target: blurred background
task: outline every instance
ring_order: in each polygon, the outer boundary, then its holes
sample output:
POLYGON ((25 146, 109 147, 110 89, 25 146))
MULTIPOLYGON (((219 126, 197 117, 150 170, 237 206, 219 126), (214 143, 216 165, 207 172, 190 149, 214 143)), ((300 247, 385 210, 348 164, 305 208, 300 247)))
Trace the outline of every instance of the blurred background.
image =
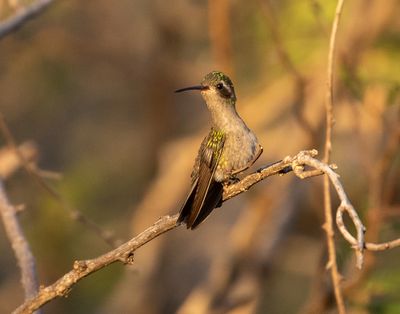
MULTIPOLYGON (((336 1, 305 0, 301 1, 256 0, 252 1, 209 0, 141 1, 72 1, 56 1, 43 13, 0 41, 0 109, 19 144, 30 140, 38 154, 37 165, 40 169, 61 173, 62 179, 45 179, 71 205, 123 242, 148 227, 161 216, 178 212, 189 188, 191 167, 202 139, 209 129, 209 115, 198 93, 173 94, 174 89, 197 84, 211 70, 225 71, 234 82, 238 99, 237 109, 264 147, 264 153, 253 169, 313 147, 322 152, 325 131, 325 110, 326 74, 329 37, 336 1)), ((54 300, 43 308, 45 313, 336 313, 328 272, 323 222, 322 177, 302 181, 289 174, 269 178, 245 193, 227 202, 194 232, 180 227, 158 238, 136 252, 134 266, 112 265, 80 281, 66 298, 54 300)), ((400 237, 400 18, 400 0, 346 0, 338 35, 335 74, 335 120, 332 156, 349 197, 365 223, 368 241, 384 241, 400 237)), ((71 218, 71 214, 21 169, 6 180, 6 191, 13 204, 25 204, 26 208, 19 216, 36 258, 40 285, 49 285, 71 268, 74 261, 98 256, 110 249, 109 245, 91 229, 71 218)), ((337 230, 336 241, 346 303, 349 313, 400 313, 400 249, 366 255, 366 266, 359 272, 349 245, 337 230)), ((0 313, 9 313, 23 301, 19 270, 3 228, 0 229, 0 313)), ((0 0, 0 23, 33 2, 0 0)), ((0 144, 4 148, 6 143, 2 137, 0 144)), ((334 195, 334 209, 338 202, 334 195)))

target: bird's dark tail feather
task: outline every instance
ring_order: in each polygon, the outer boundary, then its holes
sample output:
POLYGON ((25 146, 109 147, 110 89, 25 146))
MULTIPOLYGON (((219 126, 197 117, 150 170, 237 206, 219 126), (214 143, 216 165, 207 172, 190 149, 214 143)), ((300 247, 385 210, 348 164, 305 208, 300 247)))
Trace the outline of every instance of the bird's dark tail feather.
POLYGON ((189 193, 186 200, 181 208, 179 216, 177 222, 177 224, 180 224, 184 222, 186 223, 188 217, 190 216, 191 210, 194 200, 196 193, 198 179, 197 181, 193 184, 189 193))
POLYGON ((178 219, 178 223, 185 222, 188 229, 194 229, 209 216, 213 209, 220 206, 222 202, 223 187, 222 183, 212 180, 205 195, 197 195, 198 191, 197 181, 194 183, 190 192, 184 204, 181 209, 179 218, 178 219), (199 201, 198 197, 204 198, 199 201))

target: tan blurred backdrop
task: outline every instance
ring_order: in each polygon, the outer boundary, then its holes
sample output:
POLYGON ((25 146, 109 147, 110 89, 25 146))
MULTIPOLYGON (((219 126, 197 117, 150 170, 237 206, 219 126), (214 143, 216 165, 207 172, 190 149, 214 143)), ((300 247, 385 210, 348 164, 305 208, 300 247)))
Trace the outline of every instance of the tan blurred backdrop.
MULTIPOLYGON (((43 13, 0 42, 0 109, 19 143, 30 139, 38 145, 40 168, 62 173, 62 180, 49 181, 70 203, 120 239, 125 240, 141 231, 165 214, 177 212, 189 188, 191 167, 198 147, 209 126, 208 113, 199 94, 174 95, 174 89, 196 84, 211 70, 222 70, 232 77, 238 98, 238 111, 259 137, 264 153, 253 169, 305 149, 321 149, 325 133, 324 101, 329 34, 336 1, 230 1, 226 0, 128 1, 57 1, 43 13)), ((85 279, 73 288, 68 298, 53 301, 43 309, 47 313, 335 313, 325 263, 325 237, 321 226, 323 222, 322 177, 302 181, 289 174, 282 177, 272 177, 216 210, 206 222, 193 232, 182 227, 166 234, 137 251, 135 266, 112 265, 85 279)), ((399 237, 400 193, 399 177, 400 39, 400 1, 346 1, 338 36, 335 70, 335 120, 332 161, 336 163, 347 193, 368 228, 367 239, 379 240, 399 237)), ((21 170, 6 182, 6 189, 14 205, 24 203, 27 208, 20 217, 36 258, 40 284, 48 285, 69 270, 74 260, 94 257, 109 249, 102 239, 69 217, 68 213, 21 170)), ((400 273, 398 269, 399 249, 367 256, 368 265, 359 278, 349 246, 337 231, 338 262, 345 279, 345 299, 351 313, 400 313, 400 273)), ((0 313, 8 313, 22 302, 23 296, 13 252, 0 227, 0 313)), ((0 18, 4 19, 14 13, 10 1, 0 0, 0 18)), ((18 1, 23 6, 31 1, 18 1)))

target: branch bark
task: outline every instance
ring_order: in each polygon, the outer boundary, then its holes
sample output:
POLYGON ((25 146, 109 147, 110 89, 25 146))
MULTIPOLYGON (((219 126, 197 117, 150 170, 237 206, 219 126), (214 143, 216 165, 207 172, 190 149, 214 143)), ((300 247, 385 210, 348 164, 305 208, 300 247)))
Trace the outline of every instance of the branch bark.
POLYGON ((33 18, 43 12, 54 0, 37 0, 32 4, 26 7, 19 9, 17 13, 6 20, 0 23, 0 39, 4 38, 9 34, 16 30, 29 20, 33 18))
POLYGON ((16 210, 10 203, 6 195, 2 181, 0 179, 0 213, 4 226, 7 237, 11 245, 17 260, 18 265, 21 271, 21 280, 24 291, 25 301, 35 296, 38 292, 38 284, 36 272, 35 260, 25 236, 17 218, 16 210))
MULTIPOLYGON (((339 273, 336 258, 336 250, 334 240, 334 235, 332 211, 330 189, 330 185, 328 175, 325 175, 323 180, 324 202, 325 223, 323 227, 326 233, 326 237, 328 250, 328 264, 331 274, 335 297, 339 314, 346 314, 342 291, 340 286, 341 276, 339 273)), ((338 0, 330 37, 328 57, 327 78, 326 111, 326 132, 324 152, 324 162, 329 163, 332 144, 333 110, 333 70, 334 56, 336 44, 336 36, 342 10, 344 0, 338 0)), ((362 259, 360 257, 357 262, 361 263, 362 259)), ((357 265, 361 268, 361 264, 357 265)), ((364 249, 362 246, 360 250, 364 249)))
POLYGON ((10 149, 14 152, 16 157, 18 158, 21 165, 30 177, 44 190, 54 199, 58 202, 65 211, 69 212, 71 218, 79 222, 92 231, 100 238, 111 247, 115 248, 123 242, 116 238, 112 232, 105 230, 99 225, 70 204, 60 193, 47 183, 38 171, 37 167, 26 159, 23 153, 19 150, 15 140, 2 114, 0 112, 0 131, 3 135, 10 149))
MULTIPOLYGON (((5 179, 9 177, 17 170, 21 167, 21 163, 20 158, 16 155, 14 150, 7 147, 0 149, 0 178, 5 179)), ((35 162, 37 158, 38 154, 38 150, 35 144, 30 141, 26 141, 19 145, 18 149, 23 157, 28 163, 35 162)))
POLYGON ((134 258, 133 254, 135 250, 164 233, 175 228, 178 216, 177 214, 172 216, 166 216, 162 217, 150 227, 132 239, 113 250, 105 254, 93 259, 82 261, 75 261, 73 265, 73 269, 67 273, 53 284, 45 288, 40 289, 39 293, 16 309, 13 313, 31 313, 56 297, 67 296, 73 285, 85 277, 115 262, 120 261, 126 264, 131 264, 134 262, 134 258))
MULTIPOLYGON (((37 295, 27 301, 15 310, 13 314, 31 313, 56 297, 66 296, 75 284, 85 277, 115 262, 119 261, 125 264, 133 264, 133 253, 139 248, 162 234, 177 227, 176 222, 178 214, 161 217, 158 221, 141 233, 112 251, 93 259, 82 261, 75 261, 72 270, 59 279, 53 284, 40 290, 37 295)), ((327 174, 337 191, 339 197, 343 203, 349 204, 347 208, 355 222, 355 224, 363 227, 355 211, 352 207, 336 174, 329 166, 314 158, 317 154, 316 150, 303 151, 293 157, 287 156, 283 160, 261 169, 247 176, 237 183, 225 187, 223 197, 223 202, 246 191, 257 183, 270 176, 279 174, 283 174, 293 171, 299 178, 310 178, 310 172, 304 170, 304 164, 318 170, 317 172, 312 170, 311 175, 327 174)), ((357 241, 363 243, 363 232, 361 232, 357 241)))

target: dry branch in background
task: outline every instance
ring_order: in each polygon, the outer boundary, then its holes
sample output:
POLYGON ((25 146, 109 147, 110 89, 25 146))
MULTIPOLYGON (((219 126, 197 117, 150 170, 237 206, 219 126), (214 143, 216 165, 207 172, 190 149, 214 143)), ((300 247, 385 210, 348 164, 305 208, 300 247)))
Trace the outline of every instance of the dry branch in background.
POLYGON ((94 272, 115 262, 120 261, 126 264, 133 264, 133 252, 140 247, 163 233, 176 227, 176 222, 178 215, 173 216, 165 216, 160 219, 150 227, 129 241, 123 244, 117 248, 99 257, 89 260, 74 262, 73 269, 53 284, 45 288, 41 288, 38 294, 34 297, 26 302, 14 311, 13 313, 31 313, 56 297, 66 296, 69 292, 74 284, 83 278, 94 272))
MULTIPOLYGON (((295 187, 294 180, 286 180, 265 188, 250 199, 245 209, 241 211, 225 242, 229 253, 213 259, 207 279, 202 281, 189 295, 179 307, 178 313, 213 312, 222 312, 229 311, 249 313, 254 311, 262 302, 266 282, 273 272, 265 271, 271 267, 273 258, 279 249, 280 245, 288 236, 288 227, 299 212, 298 205, 303 197, 302 192, 295 187), (279 190, 279 198, 267 196, 273 195, 279 190), (249 262, 253 267, 248 267, 249 262)), ((282 67, 289 75, 294 84, 293 90, 289 105, 302 132, 306 137, 306 143, 302 143, 299 136, 297 144, 301 147, 315 147, 318 143, 319 136, 314 131, 318 129, 312 127, 305 115, 305 89, 308 79, 297 68, 284 44, 284 39, 280 30, 279 22, 269 0, 258 0, 264 14, 267 27, 271 34, 273 47, 282 67)), ((321 116, 313 121, 322 126, 321 116)), ((261 125, 269 125, 266 120, 261 125)), ((275 102, 270 98, 266 98, 270 102, 275 102)), ((254 115, 247 117, 254 119, 254 115)), ((268 139, 270 135, 268 130, 268 139)))
POLYGON ((31 178, 54 199, 58 202, 65 211, 69 212, 71 218, 79 222, 92 231, 100 238, 111 247, 116 247, 122 242, 116 238, 112 232, 104 229, 99 225, 80 211, 69 204, 69 203, 62 195, 46 182, 42 175, 42 171, 33 163, 29 162, 18 148, 15 140, 9 128, 8 127, 2 114, 0 112, 0 131, 3 135, 9 147, 18 158, 21 165, 31 178))
MULTIPOLYGON (((335 297, 339 313, 342 314, 346 313, 342 291, 340 286, 341 280, 341 276, 339 273, 336 258, 336 250, 334 240, 334 234, 332 212, 329 177, 326 174, 323 179, 324 203, 324 210, 325 218, 324 229, 326 233, 328 252, 328 266, 330 270, 335 297)), ((327 74, 326 110, 326 132, 323 162, 329 163, 332 145, 333 109, 333 67, 336 42, 336 36, 344 1, 345 0, 338 0, 330 37, 328 57, 327 74)), ((358 267, 361 268, 362 259, 358 255, 358 267)), ((360 248, 362 258, 363 241, 360 248)), ((362 232, 364 232, 364 227, 362 227, 362 232)))
MULTIPOLYGON (((251 199, 247 207, 250 210, 242 210, 240 215, 232 229, 227 246, 231 246, 230 255, 222 257, 213 261, 207 280, 194 289, 179 308, 179 313, 191 313, 193 308, 200 312, 234 310, 239 310, 238 307, 245 307, 240 309, 245 312, 252 312, 259 302, 255 296, 250 304, 242 304, 242 299, 235 292, 242 282, 246 288, 240 290, 243 295, 261 296, 264 289, 263 285, 270 273, 265 271, 271 261, 280 242, 284 240, 288 233, 288 226, 298 212, 296 206, 300 197, 298 191, 294 186, 287 181, 274 191, 285 191, 285 195, 290 195, 290 200, 279 192, 282 200, 270 199, 267 195, 276 193, 267 188, 262 193, 251 199), (250 261, 253 266, 250 275, 247 265, 250 261)), ((283 69, 289 74, 290 78, 294 82, 293 93, 290 103, 295 119, 306 137, 306 143, 297 142, 302 147, 314 147, 318 145, 319 134, 315 131, 321 129, 311 125, 305 114, 306 105, 305 100, 306 86, 309 80, 300 71, 292 60, 289 52, 285 46, 277 17, 269 0, 258 0, 261 10, 264 15, 268 30, 270 31, 274 50, 283 69)), ((318 122, 317 125, 322 125, 322 116, 313 120, 318 122)), ((267 125, 268 121, 264 121, 262 125, 267 125)))
POLYGON ((0 40, 6 36, 16 30, 29 20, 33 18, 44 11, 54 0, 38 0, 25 7, 18 8, 16 14, 10 17, 4 21, 0 21, 0 40))
MULTIPOLYGON (((0 149, 0 178, 7 179, 14 172, 21 167, 21 162, 19 157, 15 153, 14 149, 8 147, 0 149)), ((18 146, 18 150, 24 158, 28 163, 35 162, 36 158, 37 158, 38 152, 36 145, 32 141, 27 141, 18 146)))
MULTIPOLYGON (((362 5, 358 5, 358 7, 352 11, 356 14, 351 14, 352 16, 350 24, 353 24, 347 28, 346 32, 343 32, 341 36, 341 42, 344 49, 339 50, 347 50, 348 54, 346 60, 340 60, 340 64, 345 67, 346 63, 350 65, 352 74, 357 75, 357 68, 362 61, 364 67, 365 59, 362 54, 369 51, 364 47, 368 47, 369 44, 373 43, 377 36, 375 31, 373 30, 377 28, 370 24, 376 24, 376 20, 382 20, 382 10, 377 10, 379 6, 382 7, 378 0, 366 3, 365 0, 362 5), (359 16, 362 16, 361 20, 368 21, 368 28, 365 27, 365 23, 358 25, 354 25, 353 20, 354 21, 360 20, 359 16), (363 6, 366 10, 360 10, 363 6), (356 36, 352 36, 350 35, 356 33, 356 36), (361 37, 357 34, 361 32, 361 37), (369 12, 370 14, 365 14, 369 12), (375 12, 373 14, 370 12, 375 12)), ((306 100, 306 107, 311 108, 311 105, 320 108, 320 104, 323 103, 320 96, 318 96, 318 91, 326 89, 321 88, 319 82, 323 81, 320 76, 321 73, 325 73, 324 70, 320 66, 318 60, 318 66, 314 63, 312 65, 314 70, 308 71, 311 67, 307 69, 307 74, 306 78, 307 90, 303 91, 302 98, 306 100), (319 80, 318 84, 313 85, 313 81, 317 81, 319 80), (307 92, 305 96, 304 94, 305 91, 307 92)), ((390 207, 393 204, 385 204, 381 201, 376 204, 370 201, 372 196, 368 196, 368 201, 362 203, 370 204, 366 211, 368 219, 366 225, 368 228, 368 241, 370 238, 372 242, 376 242, 379 240, 378 236, 381 229, 384 221, 383 216, 383 211, 386 211, 386 208, 390 207), (373 234, 371 238, 371 232, 376 234, 376 240, 373 234), (375 232, 372 230, 376 229, 375 232), (375 218, 380 217, 382 218, 375 218)), ((283 108, 279 105, 282 103, 288 102, 288 98, 291 103, 293 98, 299 99, 297 94, 296 97, 284 97, 290 93, 287 93, 283 96, 272 98, 265 97, 265 95, 271 96, 271 93, 267 91, 267 87, 265 90, 261 90, 263 95, 265 106, 259 106, 258 110, 269 110, 271 113, 276 111, 281 112, 278 108, 283 108), (274 110, 270 110, 272 108, 267 105, 271 103, 275 105, 274 110)), ((341 102, 338 107, 338 111, 344 108, 353 107, 357 107, 357 109, 362 111, 365 104, 361 101, 355 102, 343 95, 347 92, 347 87, 338 86, 337 89, 339 90, 338 94, 341 97, 336 100, 341 102)), ((369 158, 370 158, 370 165, 375 166, 376 161, 375 157, 381 157, 377 154, 371 154, 371 150, 364 150, 360 149, 363 154, 353 154, 351 157, 350 154, 347 155, 345 166, 351 165, 351 163, 355 160, 359 161, 360 158, 362 162, 369 158)), ((294 207, 298 209, 302 203, 298 199, 298 197, 294 197, 292 193, 293 190, 299 191, 297 189, 284 189, 285 193, 279 195, 279 200, 275 193, 273 193, 279 204, 280 199, 285 199, 286 195, 291 196, 289 201, 294 203, 296 205, 294 207)), ((272 121, 275 119, 270 119, 264 118, 265 112, 255 115, 255 119, 262 127, 265 132, 266 133, 271 131, 269 127, 272 124, 268 121, 272 121), (262 125, 260 121, 264 121, 262 125)), ((298 151, 299 147, 305 148, 318 146, 318 142, 314 142, 313 144, 309 144, 305 145, 299 141, 302 132, 298 132, 296 139, 296 147, 285 145, 286 149, 289 151, 298 151)), ((271 207, 268 203, 268 198, 266 202, 260 205, 259 203, 254 203, 254 199, 252 197, 247 205, 251 205, 247 213, 251 211, 258 211, 265 210, 265 203, 267 203, 267 207, 271 207)), ((390 184, 385 182, 390 180, 389 179, 396 180, 395 176, 390 177, 382 173, 381 179, 383 180, 382 185, 378 186, 378 181, 375 186, 383 190, 385 194, 390 193, 390 189, 385 188, 390 184)), ((315 111, 313 112, 314 116, 307 121, 312 122, 313 130, 323 130, 321 120, 321 116, 316 117, 315 111), (320 127, 315 127, 315 125, 319 125, 320 127)), ((154 266, 151 269, 148 265, 150 264, 160 266, 158 265, 165 262, 163 258, 157 259, 146 256, 148 262, 145 267, 152 270, 154 275, 156 266, 154 266)), ((157 245, 152 245, 150 250, 158 252, 154 254, 162 255, 165 251, 165 249, 159 244, 163 242, 159 238, 157 242, 156 240, 157 245)), ((365 243, 366 248, 373 248, 377 245, 381 248, 387 248, 393 245, 397 245, 396 241, 380 244, 365 243)), ((135 222, 136 230, 145 230, 147 226, 151 225, 152 221, 146 221, 145 223, 146 219, 141 219, 139 223, 135 222), (141 223, 142 224, 139 228, 138 226, 141 223)), ((134 290, 138 295, 142 291, 147 289, 152 290, 151 288, 157 285, 157 283, 151 282, 149 278, 154 278, 149 275, 147 279, 148 281, 146 287, 143 287, 143 289, 134 290)), ((143 211, 147 216, 147 219, 154 219, 154 217, 160 217, 166 213, 154 213, 157 209, 149 212, 143 211)), ((360 248, 358 241, 355 236, 352 236, 349 232, 348 239, 353 246, 354 243, 355 249, 360 248)), ((258 232, 258 239, 256 240, 262 241, 266 235, 258 231, 260 230, 255 231, 251 229, 252 225, 250 223, 246 231, 253 232, 258 232)), ((337 222, 340 227, 340 231, 346 233, 346 226, 340 226, 342 213, 341 209, 336 213, 340 216, 337 222)), ((259 221, 257 226, 264 224, 264 229, 270 228, 270 223, 267 219, 263 222, 259 221)), ((171 194, 178 194, 175 189, 173 192, 169 191, 167 197, 162 197, 162 201, 165 201, 166 198, 172 199, 171 194)), ((283 156, 279 152, 279 147, 277 146, 275 147, 271 144, 272 147, 274 147, 273 151, 271 149, 271 153, 275 152, 279 156, 283 156)), ((357 83, 362 84, 365 89, 370 87, 368 85, 363 83, 360 78, 354 77, 358 80, 357 83)), ((247 260, 248 258, 250 263, 254 263, 254 257, 243 254, 247 260)), ((283 214, 287 214, 285 206, 278 204, 277 208, 278 206, 283 212, 283 214)), ((365 194, 374 195, 374 190, 371 184, 368 192, 365 194)), ((330 273, 324 271, 324 268, 321 268, 321 273, 323 273, 323 277, 331 275, 330 273)), ((377 132, 374 131, 375 134, 380 132, 384 133, 383 136, 387 135, 387 130, 382 129, 377 132)), ((366 254, 365 259, 365 264, 363 268, 364 269, 368 267, 368 259, 366 254)), ((386 8, 390 7, 394 8, 393 4, 389 6, 389 3, 393 3, 393 1, 388 1, 388 4, 384 4, 386 8)), ((334 115, 341 124, 346 119, 341 119, 336 117, 340 112, 334 115)), ((117 295, 121 295, 123 291, 120 289, 115 289, 117 295)), ((357 275, 361 272, 356 272, 352 269, 351 275, 357 275)), ((157 198, 154 198, 151 203, 153 203, 153 208, 157 208, 157 205, 154 206, 154 203, 157 198)), ((370 137, 368 137, 368 144, 372 143, 373 139, 370 137)), ((141 271, 141 280, 143 280, 144 275, 145 271, 141 271)), ((327 311, 326 309, 323 310, 311 313, 321 313, 327 311)), ((310 3, 317 5, 319 1, 310 1, 310 3)), ((164 208, 174 208, 170 205, 165 205, 164 208)), ((313 180, 312 184, 317 184, 319 180, 313 180)), ((250 100, 256 102, 254 97, 251 95, 250 100)), ((348 4, 360 3, 363 1, 357 1, 348 4)), ((141 251, 141 258, 143 258, 145 254, 141 251)), ((282 37, 282 42, 285 43, 285 37, 282 37)), ((343 85, 346 84, 344 81, 338 83, 343 85)), ((294 105, 290 109, 291 112, 296 106, 294 105)), ((310 63, 303 62, 309 67, 310 63)), ((257 100, 258 105, 263 102, 257 100)), ((267 194, 263 188, 262 193, 267 194)), ((140 214, 135 216, 135 218, 140 217, 140 214)), ((339 128, 338 128, 339 132, 344 130, 339 128)), ((261 199, 260 195, 258 195, 257 199, 261 199)), ((379 195, 379 197, 385 198, 385 196, 379 195)), ((266 288, 259 287, 260 291, 261 290, 266 288)), ((125 301, 131 301, 131 299, 125 299, 125 301)), ((369 171, 372 167, 368 167, 367 170, 369 171)), ((279 181, 285 182, 288 180, 280 180, 279 181)), ((133 235, 138 234, 138 232, 134 232, 133 235)), ((381 24, 390 25, 387 23, 381 23, 381 24)), ((242 211, 241 214, 245 214, 245 211, 242 211)), ((242 222, 238 221, 237 226, 242 222)), ((269 135, 273 140, 273 135, 269 135)), ((311 189, 313 193, 316 189, 311 189)), ((265 277, 264 279, 263 285, 265 285, 265 277)), ((294 79, 293 77, 289 77, 289 79, 294 79)), ((276 185, 274 191, 277 191, 276 185)), ((245 237, 248 237, 248 234, 246 233, 245 237)), ((339 138, 336 140, 341 141, 341 139, 339 138)), ((323 262, 326 258, 324 255, 323 262)), ((126 279, 127 275, 122 278, 126 279)), ((129 304, 126 302, 125 307, 129 304)), ((326 35, 328 35, 328 31, 326 31, 326 35)), ((283 115, 283 117, 287 117, 287 115, 283 115)), ((307 115, 307 117, 311 117, 311 115, 307 115)), ((352 195, 353 202, 355 200, 352 195)), ((143 218, 145 214, 141 214, 143 218)), ((354 267, 352 263, 350 267, 354 267)), ((331 295, 329 292, 329 300, 331 295)), ((396 9, 391 11, 396 12, 396 9)), ((385 29, 385 26, 380 28, 385 29)), ((280 17, 278 15, 278 22, 280 17)), ((285 34, 283 31, 281 35, 285 34)), ((16 154, 11 153, 12 156, 16 154)), ((183 182, 185 180, 178 180, 183 182)), ((317 138, 316 141, 321 139, 317 138)), ((320 203, 316 204, 317 207, 320 203)), ((169 254, 172 253, 168 250, 169 254)), ((131 304, 134 302, 130 302, 129 305, 131 304)), ((352 75, 352 81, 354 82, 352 75)), ((257 128, 261 129, 261 126, 257 128)), ((347 135, 350 133, 344 133, 347 135)), ((315 197, 312 194, 311 197, 315 197)), ((257 225, 255 222, 253 225, 257 225)), ((363 280, 362 283, 366 283, 363 280)), ((320 289, 321 292, 324 289, 320 289)), ((322 25, 324 23, 319 23, 322 25)), ((248 282, 246 280, 245 284, 248 282)), ((224 35, 222 32, 222 36, 224 35)), ((290 52, 290 50, 286 51, 290 52)), ((290 53, 288 54, 290 57, 290 53)), ((346 131, 345 127, 344 131, 346 131)), ((1 168, 1 161, 0 166, 1 168)), ((235 261, 231 262, 234 263, 235 261)), ((348 153, 349 152, 345 150, 348 153)), ((393 168, 392 171, 393 174, 393 168)))
MULTIPOLYGON (((38 291, 38 284, 36 271, 35 260, 18 220, 18 209, 11 205, 6 194, 2 180, 7 178, 22 166, 20 160, 13 150, 9 148, 2 148, 0 151, 0 213, 6 233, 8 239, 11 245, 17 260, 17 263, 21 271, 21 282, 24 290, 25 300, 26 300, 34 296, 38 291)), ((36 146, 31 142, 25 142, 17 148, 28 162, 35 161, 38 153, 36 146)))
POLYGON ((0 179, 0 213, 6 233, 8 239, 11 244, 13 250, 17 260, 18 265, 21 271, 21 280, 24 291, 25 301, 35 296, 38 292, 38 284, 36 271, 35 260, 25 236, 17 218, 17 209, 11 205, 4 190, 3 182, 0 179))
MULTIPOLYGON (((56 297, 66 296, 71 289, 73 285, 83 278, 104 267, 118 261, 128 264, 132 264, 135 250, 162 234, 176 227, 177 214, 173 216, 166 216, 162 217, 155 223, 137 236, 113 250, 97 258, 89 260, 75 262, 72 270, 66 274, 52 285, 41 289, 37 295, 20 306, 14 313, 31 313, 56 297)), ((323 173, 327 174, 336 190, 341 201, 341 207, 343 207, 348 211, 356 226, 360 225, 362 230, 364 230, 361 222, 346 195, 336 173, 332 170, 330 166, 323 163, 314 158, 317 154, 316 150, 303 151, 293 157, 287 156, 281 161, 269 166, 260 169, 256 172, 247 176, 240 181, 227 187, 224 189, 223 200, 225 201, 246 191, 255 184, 272 175, 283 174, 292 171, 300 178, 310 178, 310 172, 304 170, 305 164, 319 171, 311 171, 312 176, 319 175, 323 173)), ((363 243, 363 232, 357 234, 358 236, 357 242, 363 243)))
MULTIPOLYGON (((389 100, 373 97, 373 106, 381 106, 386 109, 381 112, 371 112, 371 108, 368 104, 368 95, 373 85, 365 82, 360 76, 360 70, 367 64, 362 56, 369 52, 373 45, 387 30, 394 13, 397 9, 396 1, 388 1, 383 8, 379 0, 368 3, 361 1, 350 2, 350 10, 357 13, 357 17, 347 20, 346 29, 341 34, 337 52, 337 64, 341 74, 336 88, 338 96, 338 114, 335 118, 338 122, 339 131, 343 131, 343 121, 346 121, 346 117, 340 114, 343 106, 352 111, 352 125, 349 135, 356 136, 353 140, 359 152, 357 156, 357 163, 362 166, 357 172, 366 174, 367 188, 362 195, 368 199, 364 202, 369 205, 364 211, 366 218, 365 224, 368 229, 366 236, 366 241, 375 242, 379 241, 379 236, 385 220, 380 218, 379 212, 390 203, 383 199, 380 190, 386 192, 390 190, 389 181, 390 175, 385 171, 376 176, 383 157, 386 153, 386 149, 379 148, 376 152, 371 146, 374 136, 379 136, 383 142, 393 137, 389 125, 400 125, 394 121, 383 121, 385 117, 394 106, 385 107, 394 104, 398 107, 398 103, 389 103, 377 104, 389 100), (379 124, 379 129, 363 138, 366 130, 363 125, 367 115, 371 119, 368 123, 372 125, 379 124), (368 27, 365 27, 365 20, 369 21, 368 27), (343 97, 344 94, 351 97, 343 97)), ((374 262, 376 254, 366 251, 362 271, 354 271, 353 262, 347 261, 343 270, 346 275, 346 281, 342 282, 343 291, 346 297, 353 300, 360 292, 365 285, 366 280, 376 264, 374 262)), ((326 312, 330 306, 329 300, 333 299, 333 291, 328 283, 321 274, 325 268, 326 254, 322 252, 320 270, 316 275, 314 286, 305 307, 305 313, 309 314, 326 312)), ((352 158, 347 155, 346 161, 352 163, 352 158)), ((362 303, 369 302, 364 294, 362 303)), ((394 152, 392 158, 396 158, 396 153, 394 152)), ((397 114, 390 114, 394 118, 397 114)), ((388 92, 385 87, 382 91, 388 92)))

